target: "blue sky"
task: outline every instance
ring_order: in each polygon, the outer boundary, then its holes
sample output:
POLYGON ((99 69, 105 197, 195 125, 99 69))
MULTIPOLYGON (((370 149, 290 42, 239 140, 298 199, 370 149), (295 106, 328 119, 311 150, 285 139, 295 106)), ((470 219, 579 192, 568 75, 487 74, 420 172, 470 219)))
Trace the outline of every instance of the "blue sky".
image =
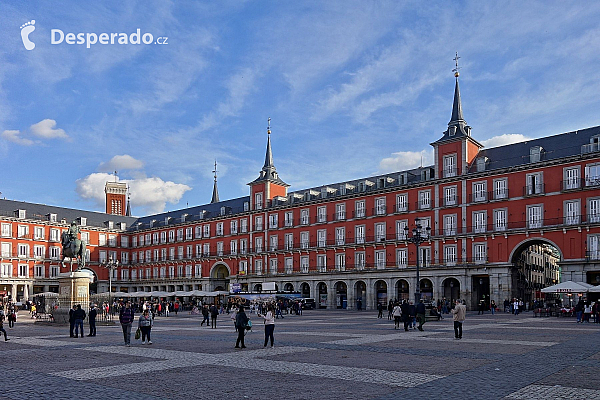
POLYGON ((162 1, 82 1, 13 1, 0 3, 0 191, 5 198, 92 210, 103 210, 103 186, 111 171, 118 170, 118 179, 130 182, 134 215, 141 215, 202 204, 211 201, 213 159, 218 159, 220 199, 234 198, 248 194, 246 183, 256 178, 264 160, 267 117, 272 119, 274 161, 280 175, 295 190, 414 167, 431 159, 431 142, 438 139, 447 126, 452 107, 454 54, 459 51, 461 68, 460 81, 464 115, 476 139, 490 146, 600 125, 600 2, 462 2, 335 1, 293 2, 269 1, 162 1), (167 45, 75 45, 50 43, 51 28, 73 33, 134 33, 139 29, 156 37, 168 37, 167 45), (23 45, 20 26, 35 19, 35 30, 28 35, 36 47, 29 51, 23 45))

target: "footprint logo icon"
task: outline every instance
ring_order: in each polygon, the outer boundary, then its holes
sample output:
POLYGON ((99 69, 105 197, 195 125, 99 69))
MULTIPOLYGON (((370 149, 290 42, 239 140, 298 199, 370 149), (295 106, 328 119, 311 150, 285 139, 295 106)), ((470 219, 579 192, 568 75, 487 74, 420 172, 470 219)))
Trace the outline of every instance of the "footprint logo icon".
POLYGON ((21 36, 23 43, 24 47, 28 50, 33 50, 35 47, 35 43, 34 43, 29 39, 29 35, 35 30, 35 20, 31 20, 31 21, 24 24, 20 27, 21 31, 21 36))

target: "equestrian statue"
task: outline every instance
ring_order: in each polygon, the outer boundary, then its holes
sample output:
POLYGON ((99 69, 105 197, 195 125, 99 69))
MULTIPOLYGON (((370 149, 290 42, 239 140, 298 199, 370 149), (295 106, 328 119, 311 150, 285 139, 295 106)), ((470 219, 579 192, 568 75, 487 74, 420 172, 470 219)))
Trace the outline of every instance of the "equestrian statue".
POLYGON ((86 245, 85 241, 79 239, 80 230, 76 223, 77 222, 72 222, 69 229, 61 234, 61 241, 63 248, 61 264, 64 268, 64 261, 66 257, 70 257, 71 272, 74 259, 78 259, 78 267, 76 271, 79 271, 85 267, 86 255, 86 245))

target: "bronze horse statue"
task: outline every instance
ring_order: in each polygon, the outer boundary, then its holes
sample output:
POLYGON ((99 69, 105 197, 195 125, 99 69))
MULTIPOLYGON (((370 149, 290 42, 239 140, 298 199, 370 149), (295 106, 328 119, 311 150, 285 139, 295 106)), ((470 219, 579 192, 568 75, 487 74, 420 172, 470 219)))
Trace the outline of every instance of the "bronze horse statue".
POLYGON ((86 257, 86 242, 76 238, 72 240, 70 235, 68 231, 62 233, 61 238, 61 242, 63 246, 63 250, 61 263, 64 268, 64 261, 66 257, 70 257, 70 261, 71 271, 72 271, 73 260, 76 259, 78 260, 78 267, 76 271, 78 271, 85 267, 86 257))

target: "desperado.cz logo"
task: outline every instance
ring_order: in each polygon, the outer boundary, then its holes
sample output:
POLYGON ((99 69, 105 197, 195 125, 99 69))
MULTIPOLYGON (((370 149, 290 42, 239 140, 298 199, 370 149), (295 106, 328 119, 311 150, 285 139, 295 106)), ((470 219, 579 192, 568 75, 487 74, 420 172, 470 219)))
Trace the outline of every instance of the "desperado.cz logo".
MULTIPOLYGON (((50 42, 53 45, 58 45, 62 43, 69 45, 85 45, 88 49, 97 44, 104 45, 138 45, 142 44, 147 45, 155 44, 160 45, 168 45, 168 37, 164 36, 160 36, 155 39, 153 34, 149 33, 142 33, 139 28, 134 32, 129 34, 125 33, 102 33, 98 34, 91 32, 83 32, 75 33, 69 32, 65 34, 61 29, 51 29, 50 42)), ((26 50, 33 50, 35 45, 28 36, 35 30, 35 20, 31 20, 20 27, 23 44, 26 50)))

